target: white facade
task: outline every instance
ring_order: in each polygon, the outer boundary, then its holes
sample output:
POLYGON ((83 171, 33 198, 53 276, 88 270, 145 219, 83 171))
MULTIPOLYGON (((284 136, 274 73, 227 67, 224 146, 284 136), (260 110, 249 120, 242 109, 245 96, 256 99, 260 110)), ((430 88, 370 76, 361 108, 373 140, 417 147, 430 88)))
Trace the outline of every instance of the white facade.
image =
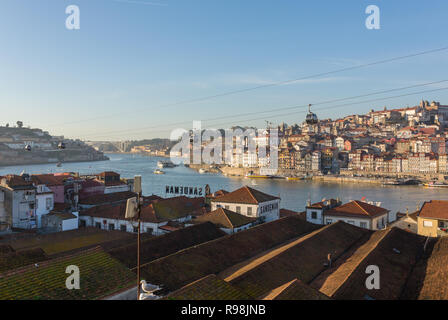
POLYGON ((308 208, 307 206, 306 211, 306 220, 311 223, 316 224, 320 224, 318 225, 324 224, 323 209, 321 208, 308 208))
POLYGON ((257 204, 258 205, 252 204, 228 203, 224 202, 212 201, 211 206, 211 211, 215 210, 220 207, 252 218, 259 218, 265 222, 273 221, 279 219, 279 215, 280 199, 276 199, 274 200, 265 202, 257 204))
POLYGON ((42 216, 49 213, 54 207, 54 194, 47 186, 43 185, 38 185, 36 188, 36 220, 37 228, 41 228, 42 226, 42 216))
POLYGON ((127 184, 119 184, 121 185, 107 186, 105 187, 104 194, 108 194, 112 193, 121 192, 131 191, 130 188, 131 187, 127 184))
POLYGON ((374 218, 370 218, 350 217, 333 216, 330 214, 325 214, 324 220, 325 224, 330 224, 338 221, 342 221, 349 224, 355 225, 355 226, 371 230, 378 230, 382 229, 386 227, 388 221, 388 217, 387 212, 386 214, 378 216, 374 218))
MULTIPOLYGON (((114 219, 98 217, 80 216, 79 218, 82 226, 92 227, 96 227, 103 230, 110 230, 108 231, 117 230, 132 233, 136 233, 138 230, 138 223, 135 221, 126 220, 122 219, 114 219)), ((147 222, 142 221, 140 231, 143 233, 150 233, 154 235, 162 235, 168 232, 158 228, 165 225, 169 222, 167 221, 157 223, 147 222)), ((191 220, 191 215, 189 215, 184 217, 176 219, 172 219, 172 221, 182 222, 186 222, 191 220)))

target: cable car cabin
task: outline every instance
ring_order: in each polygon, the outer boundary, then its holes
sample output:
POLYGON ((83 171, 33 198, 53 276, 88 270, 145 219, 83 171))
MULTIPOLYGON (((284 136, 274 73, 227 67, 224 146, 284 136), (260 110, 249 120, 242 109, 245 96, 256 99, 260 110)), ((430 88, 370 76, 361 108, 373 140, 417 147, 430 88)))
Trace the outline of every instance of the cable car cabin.
POLYGON ((66 147, 64 142, 60 142, 58 145, 58 148, 61 149, 65 149, 66 147))
POLYGON ((317 114, 315 114, 311 112, 309 112, 306 117, 306 123, 309 124, 314 124, 318 123, 318 119, 316 115, 317 114))
POLYGON ((32 149, 30 145, 26 145, 24 149, 27 151, 31 151, 32 149))

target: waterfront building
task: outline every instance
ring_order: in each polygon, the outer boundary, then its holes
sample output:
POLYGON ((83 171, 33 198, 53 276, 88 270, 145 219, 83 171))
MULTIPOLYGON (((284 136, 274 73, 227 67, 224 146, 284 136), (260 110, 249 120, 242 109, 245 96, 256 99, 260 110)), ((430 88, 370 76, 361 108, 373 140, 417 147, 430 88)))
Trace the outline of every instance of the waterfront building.
POLYGON ((215 210, 218 208, 223 208, 251 218, 257 218, 258 222, 267 222, 277 220, 279 216, 280 198, 266 194, 250 187, 245 186, 241 188, 211 200, 211 210, 215 210))

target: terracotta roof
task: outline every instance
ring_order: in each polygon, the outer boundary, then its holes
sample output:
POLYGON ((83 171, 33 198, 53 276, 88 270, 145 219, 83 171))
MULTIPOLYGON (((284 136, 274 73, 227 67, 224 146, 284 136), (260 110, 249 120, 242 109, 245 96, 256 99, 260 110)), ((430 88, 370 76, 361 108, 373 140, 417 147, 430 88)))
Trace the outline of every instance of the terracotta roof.
POLYGON ((142 266, 141 272, 143 277, 152 284, 162 285, 168 290, 176 290, 194 281, 202 278, 212 273, 217 274, 236 264, 244 261, 260 253, 306 233, 315 230, 317 226, 302 220, 297 217, 288 217, 255 226, 246 230, 226 236, 181 250, 175 253, 154 261, 142 266))
POLYGON ((448 220, 448 201, 438 200, 432 200, 424 203, 418 214, 418 217, 422 217, 440 219, 444 219, 448 220))
POLYGON ((101 172, 101 173, 97 175, 101 177, 110 176, 119 176, 121 175, 117 173, 112 171, 106 171, 105 172, 101 172))
POLYGON ((298 212, 283 208, 281 208, 279 214, 280 212, 280 217, 294 216, 298 216, 300 213, 298 212))
POLYGON ((94 205, 99 204, 109 203, 123 201, 136 196, 136 193, 128 191, 123 191, 125 192, 117 192, 113 193, 96 195, 90 196, 79 201, 80 204, 94 205))
POLYGON ((271 291, 263 300, 331 300, 328 296, 309 286, 296 278, 293 280, 271 291))
POLYGON ((247 186, 241 188, 234 191, 221 196, 219 198, 213 199, 211 201, 231 203, 252 204, 258 204, 264 202, 275 200, 280 198, 266 194, 260 191, 254 189, 247 186))
POLYGON ((18 175, 6 175, 6 176, 2 178, 5 179, 6 184, 11 188, 16 189, 24 188, 29 189, 27 188, 33 187, 31 181, 27 181, 22 177, 18 175))
POLYGON ((229 193, 228 191, 221 189, 213 193, 206 196, 206 197, 211 198, 216 198, 229 193))
POLYGON ((307 207, 310 208, 314 208, 319 209, 326 208, 329 206, 331 207, 336 205, 340 202, 338 200, 334 199, 329 199, 327 200, 323 200, 323 201, 312 204, 310 204, 312 205, 307 207))
POLYGON ((52 212, 48 215, 51 216, 55 216, 63 220, 77 219, 77 216, 71 213, 67 212, 52 212))
POLYGON ((203 215, 195 219, 195 222, 204 222, 208 221, 213 223, 223 228, 232 229, 249 224, 255 221, 257 218, 251 218, 240 214, 233 211, 222 208, 219 208, 211 212, 203 215))
POLYGON ((361 201, 355 200, 346 204, 336 207, 325 212, 326 215, 337 216, 344 216, 348 217, 353 216, 371 218, 382 215, 387 214, 389 210, 376 206, 361 201))
MULTIPOLYGON (((203 198, 190 198, 183 196, 177 197, 160 200, 143 206, 141 213, 141 220, 147 222, 158 223, 187 216, 188 215, 200 215, 205 213, 204 202, 203 198)), ((126 204, 125 202, 117 204, 96 206, 81 212, 81 216, 87 216, 114 219, 125 220, 126 204)))
POLYGON ((63 176, 56 176, 52 174, 40 174, 38 175, 32 175, 31 178, 33 182, 37 185, 43 184, 49 186, 64 185, 64 180, 67 178, 63 176))
POLYGON ((242 265, 226 278, 232 284, 252 296, 259 298, 265 296, 278 287, 296 278, 306 283, 310 282, 327 269, 326 264, 329 252, 335 261, 338 257, 352 247, 357 245, 362 237, 371 231, 364 229, 342 222, 337 222, 332 224, 328 225, 276 248, 267 251, 257 259, 249 260, 247 264, 242 265))
MULTIPOLYGON (((170 255, 187 248, 192 247, 221 237, 227 234, 211 223, 207 222, 180 229, 175 231, 141 241, 141 249, 140 256, 141 264, 145 264, 157 259, 170 255)), ((112 249, 108 253, 121 262, 129 268, 135 268, 137 264, 137 258, 136 256, 137 244, 134 240, 132 243, 112 249)))
POLYGON ((448 272, 448 237, 442 237, 436 242, 429 258, 424 265, 426 265, 424 279, 421 290, 417 299, 424 300, 448 300, 448 288, 447 284, 448 272))
POLYGON ((252 300, 253 298, 233 286, 215 275, 211 274, 189 284, 173 292, 166 296, 166 299, 171 300, 252 300))

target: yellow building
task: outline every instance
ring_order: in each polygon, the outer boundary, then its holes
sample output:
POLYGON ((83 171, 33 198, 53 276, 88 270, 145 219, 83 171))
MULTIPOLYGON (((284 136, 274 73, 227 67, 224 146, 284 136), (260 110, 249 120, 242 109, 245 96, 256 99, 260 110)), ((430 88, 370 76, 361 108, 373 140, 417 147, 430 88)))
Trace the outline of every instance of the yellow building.
POLYGON ((437 237, 444 236, 448 236, 448 201, 436 200, 432 200, 428 202, 425 202, 420 210, 417 215, 417 226, 418 234, 424 236, 437 237))

